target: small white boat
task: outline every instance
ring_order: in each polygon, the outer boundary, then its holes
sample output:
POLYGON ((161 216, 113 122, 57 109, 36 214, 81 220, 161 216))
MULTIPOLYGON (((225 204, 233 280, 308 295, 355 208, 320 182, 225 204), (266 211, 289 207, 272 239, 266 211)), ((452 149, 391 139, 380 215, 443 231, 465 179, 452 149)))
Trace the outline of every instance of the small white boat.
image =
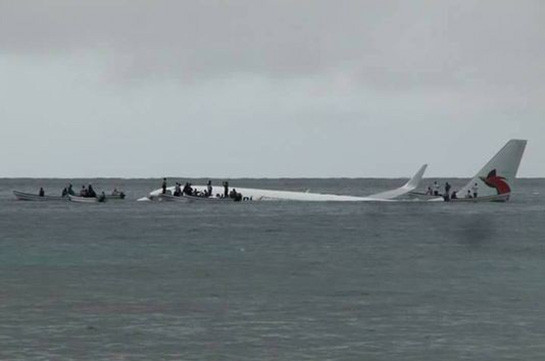
POLYGON ((84 203, 96 203, 103 202, 106 200, 95 197, 84 197, 72 195, 68 195, 69 199, 71 202, 84 203))
POLYGON ((27 201, 69 201, 68 197, 56 196, 51 196, 47 195, 41 196, 36 194, 20 192, 18 191, 13 191, 13 193, 18 200, 27 201))

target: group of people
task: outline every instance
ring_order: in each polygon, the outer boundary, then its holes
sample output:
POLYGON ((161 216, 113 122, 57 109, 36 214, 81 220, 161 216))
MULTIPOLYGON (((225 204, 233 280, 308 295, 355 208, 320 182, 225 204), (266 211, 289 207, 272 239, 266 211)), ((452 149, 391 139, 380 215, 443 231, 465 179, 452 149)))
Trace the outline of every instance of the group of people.
POLYGON ((62 192, 62 197, 64 197, 68 195, 75 195, 72 184, 69 184, 69 186, 64 188, 62 192))
MULTIPOLYGON (((96 198, 97 196, 97 194, 93 188, 91 184, 89 184, 87 188, 86 188, 83 184, 79 194, 81 197, 92 198, 96 198)), ((103 191, 102 193, 104 193, 103 191)))
MULTIPOLYGON (((87 188, 83 184, 78 196, 82 197, 91 198, 96 197, 100 199, 104 199, 107 197, 103 191, 99 196, 93 188, 90 183, 87 188)), ((62 197, 66 197, 70 195, 75 196, 76 194, 73 189, 73 185, 69 184, 68 186, 63 188, 61 195, 62 197)), ((124 193, 115 189, 112 193, 113 196, 117 196, 123 198, 125 197, 124 193)), ((45 192, 43 187, 40 187, 38 194, 41 197, 45 197, 45 192)))
MULTIPOLYGON (((176 182, 174 190, 173 195, 178 197, 179 196, 187 195, 194 196, 210 196, 208 195, 205 190, 205 194, 203 195, 195 189, 193 188, 191 183, 187 182, 185 184, 182 189, 182 187, 181 183, 176 182)), ((163 194, 167 193, 166 188, 166 184, 163 188, 163 194)))
MULTIPOLYGON (((90 183, 87 188, 85 185, 82 185, 79 195, 80 197, 91 198, 97 197, 105 199, 107 197, 103 191, 99 196, 93 188, 90 183)), ((70 184, 62 190, 62 197, 65 197, 69 195, 75 196, 76 194, 73 189, 73 185, 70 184)), ((117 190, 115 187, 111 194, 112 196, 121 198, 122 199, 126 196, 122 191, 117 190)), ((39 195, 44 197, 44 192, 43 188, 40 188, 39 195)))
MULTIPOLYGON (((431 187, 430 185, 427 190, 426 195, 441 196, 447 201, 454 199, 458 199, 457 190, 450 193, 451 185, 447 182, 445 183, 444 190, 445 190, 443 194, 440 193, 440 187, 436 180, 431 187)), ((476 182, 467 192, 465 195, 465 198, 477 198, 478 196, 479 187, 476 182)))
MULTIPOLYGON (((197 197, 209 197, 213 196, 213 189, 212 182, 213 181, 209 180, 206 185, 206 189, 202 190, 202 191, 192 187, 192 183, 186 182, 182 188, 182 183, 176 182, 172 195, 177 197, 185 195, 197 197)), ((229 184, 226 180, 222 183, 223 189, 223 194, 218 193, 214 196, 217 198, 230 198, 236 201, 241 201, 243 197, 242 198, 242 194, 237 192, 234 188, 229 192, 229 184)), ((162 189, 162 194, 168 194, 170 191, 167 190, 167 179, 163 178, 161 189, 162 189)))

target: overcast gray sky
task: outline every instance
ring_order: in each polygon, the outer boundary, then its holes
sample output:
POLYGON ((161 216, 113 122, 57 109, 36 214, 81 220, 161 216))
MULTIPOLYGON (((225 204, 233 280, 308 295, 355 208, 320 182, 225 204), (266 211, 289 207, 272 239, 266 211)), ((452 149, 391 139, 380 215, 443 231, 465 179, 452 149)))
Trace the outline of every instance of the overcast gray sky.
POLYGON ((0 0, 0 177, 94 177, 98 176, 159 177, 165 175, 227 177, 409 177, 423 163, 429 163, 428 176, 472 176, 510 137, 530 140, 519 175, 545 177, 545 1, 417 1, 328 1, 208 0, 204 1, 130 0, 52 0, 46 1, 0 0))

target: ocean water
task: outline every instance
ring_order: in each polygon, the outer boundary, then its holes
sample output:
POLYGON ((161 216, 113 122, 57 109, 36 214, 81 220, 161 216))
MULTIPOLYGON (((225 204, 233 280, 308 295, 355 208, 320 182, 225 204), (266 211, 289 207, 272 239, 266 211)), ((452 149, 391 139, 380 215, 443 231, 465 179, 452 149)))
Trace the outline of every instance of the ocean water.
MULTIPOLYGON (((545 352, 545 179, 520 179, 509 203, 458 204, 413 202, 379 203, 228 202, 219 204, 192 204, 137 202, 133 201, 160 186, 160 180, 131 180, 117 179, 71 180, 77 188, 91 181, 97 190, 110 190, 115 186, 126 191, 128 200, 101 204, 40 203, 15 201, 11 190, 35 191, 43 185, 47 193, 58 193, 69 180, 0 179, 0 360, 431 360, 544 360, 545 352)), ((364 195, 398 186, 403 180, 379 179, 243 179, 230 181, 233 186, 304 190, 330 193, 364 195)), ((452 181, 456 187, 465 182, 459 179, 452 181)))

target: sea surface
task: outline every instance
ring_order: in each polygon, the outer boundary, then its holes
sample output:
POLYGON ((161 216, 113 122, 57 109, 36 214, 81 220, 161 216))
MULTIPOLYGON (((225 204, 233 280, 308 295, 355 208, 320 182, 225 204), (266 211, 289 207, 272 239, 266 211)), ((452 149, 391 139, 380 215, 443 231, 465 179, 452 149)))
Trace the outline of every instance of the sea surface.
MULTIPOLYGON (((380 203, 231 202, 194 204, 134 201, 160 186, 161 179, 0 179, 0 360, 416 360, 545 360, 545 179, 519 179, 510 202, 474 204, 430 203, 412 201, 380 203), (58 194, 69 181, 78 189, 91 182, 96 190, 124 189, 128 199, 99 204, 16 202, 12 190, 36 192, 43 185, 47 194, 58 194)), ((231 186, 281 189, 355 195, 366 195, 399 186, 405 181, 400 179, 230 179, 231 186)), ((455 188, 465 183, 463 179, 453 179, 455 188)))

